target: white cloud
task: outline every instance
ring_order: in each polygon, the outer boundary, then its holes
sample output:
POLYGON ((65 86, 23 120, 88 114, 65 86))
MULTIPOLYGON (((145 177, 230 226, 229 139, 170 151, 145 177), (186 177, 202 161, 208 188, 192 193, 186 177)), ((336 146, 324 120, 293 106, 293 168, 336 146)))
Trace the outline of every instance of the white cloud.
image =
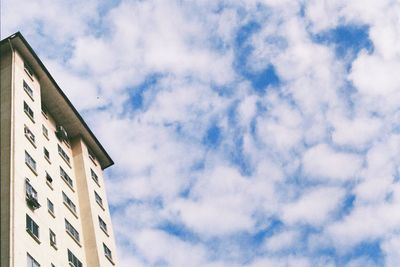
POLYGON ((291 225, 300 223, 301 224, 309 224, 315 226, 319 226, 327 222, 330 217, 333 213, 344 196, 344 192, 342 188, 324 187, 317 188, 304 192, 304 194, 294 201, 283 206, 282 211, 282 218, 287 224, 291 225))
POLYGON ((399 151, 400 140, 398 135, 393 135, 381 142, 377 143, 370 149, 366 155, 366 168, 361 173, 362 179, 355 189, 357 196, 360 201, 372 202, 381 201, 385 199, 394 187, 394 182, 397 171, 396 166, 399 162, 397 158, 399 151))
POLYGON ((206 254, 204 249, 200 246, 190 244, 180 240, 175 237, 169 235, 162 231, 146 229, 144 229, 136 233, 135 243, 139 251, 147 260, 147 264, 154 265, 161 261, 165 261, 165 263, 171 266, 184 267, 190 262, 191 266, 202 266, 206 261, 206 254))
POLYGON ((241 125, 248 126, 245 124, 248 124, 256 114, 256 112, 257 106, 256 108, 257 101, 257 97, 253 95, 254 96, 249 96, 243 99, 240 103, 238 110, 241 125))
POLYGON ((359 257, 355 259, 352 259, 344 266, 349 267, 372 267, 376 266, 376 262, 367 257, 359 257))
POLYGON ((386 258, 385 266, 392 267, 399 266, 400 264, 400 256, 398 252, 398 248, 400 247, 400 238, 398 234, 395 234, 384 241, 382 245, 382 249, 385 254, 386 258))
POLYGON ((400 78, 396 70, 400 68, 400 61, 391 59, 389 60, 385 60, 375 55, 369 55, 363 52, 354 62, 352 66, 352 70, 349 76, 350 79, 354 84, 360 93, 369 96, 389 96, 397 91, 400 87, 400 78))
POLYGON ((285 257, 269 257, 258 259, 246 266, 251 267, 263 267, 267 266, 280 267, 306 267, 311 266, 310 260, 307 258, 299 256, 289 256, 285 257))
POLYGON ((274 149, 285 154, 298 146, 303 136, 302 125, 302 118, 298 110, 292 108, 286 101, 279 98, 272 93, 268 98, 267 102, 270 106, 271 111, 269 112, 268 116, 260 116, 257 120, 257 132, 260 139, 272 149, 274 149))
POLYGON ((295 248, 299 241, 299 237, 300 237, 299 233, 294 230, 288 230, 290 231, 286 231, 275 234, 270 238, 266 239, 266 240, 263 246, 264 246, 267 251, 276 252, 277 252, 281 250, 289 250, 295 248))
POLYGON ((312 147, 305 152, 303 158, 303 171, 306 176, 313 179, 322 180, 345 181, 359 175, 362 165, 362 161, 361 157, 355 154, 344 152, 337 152, 326 144, 319 144, 319 145, 312 147))
POLYGON ((362 148, 366 145, 371 143, 375 138, 379 137, 380 132, 382 125, 382 121, 377 118, 371 118, 368 116, 358 116, 353 119, 349 119, 341 117, 333 118, 333 124, 334 130, 332 134, 332 141, 339 145, 352 147, 357 148, 362 148))
POLYGON ((374 241, 386 235, 391 235, 391 232, 400 226, 400 216, 396 211, 397 204, 390 203, 386 204, 370 205, 362 206, 358 206, 346 217, 341 221, 336 222, 326 228, 326 232, 333 241, 336 247, 343 252, 357 244, 363 241, 374 241))
POLYGON ((250 186, 249 182, 232 168, 222 167, 219 167, 210 173, 205 173, 194 187, 191 193, 191 199, 185 200, 184 199, 176 201, 172 206, 172 217, 178 216, 182 221, 186 225, 198 233, 209 236, 218 235, 227 235, 239 231, 250 231, 254 225, 252 214, 253 207, 248 205, 248 201, 252 198, 246 194, 246 189, 250 186))

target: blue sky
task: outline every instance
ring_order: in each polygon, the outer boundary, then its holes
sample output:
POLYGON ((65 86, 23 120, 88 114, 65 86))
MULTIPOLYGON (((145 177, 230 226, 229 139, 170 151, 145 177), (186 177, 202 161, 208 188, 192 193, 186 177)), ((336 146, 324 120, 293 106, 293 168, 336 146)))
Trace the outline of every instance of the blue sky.
POLYGON ((121 266, 219 267, 332 266, 400 266, 400 186, 399 181, 400 159, 399 109, 400 105, 400 11, 400 4, 390 0, 338 1, 241 0, 169 1, 156 0, 84 1, 37 1, 5 0, 2 7, 2 39, 16 31, 21 31, 117 163, 106 171, 107 187, 121 266))

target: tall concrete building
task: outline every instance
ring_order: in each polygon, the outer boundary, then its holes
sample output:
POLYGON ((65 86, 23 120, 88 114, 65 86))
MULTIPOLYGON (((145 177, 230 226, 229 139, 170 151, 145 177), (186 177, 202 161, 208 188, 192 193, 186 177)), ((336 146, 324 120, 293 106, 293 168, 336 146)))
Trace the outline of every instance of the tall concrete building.
POLYGON ((1 267, 36 267, 40 266, 51 267, 99 267, 116 266, 116 249, 102 171, 113 164, 112 160, 57 84, 31 47, 19 32, 0 41, 1 85, 1 157, 1 237, 1 267))

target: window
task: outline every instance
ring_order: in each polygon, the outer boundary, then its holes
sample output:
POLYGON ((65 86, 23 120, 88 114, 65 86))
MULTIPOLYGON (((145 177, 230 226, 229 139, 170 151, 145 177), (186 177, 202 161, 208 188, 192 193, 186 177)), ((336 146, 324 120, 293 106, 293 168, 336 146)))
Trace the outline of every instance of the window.
POLYGON ((54 204, 48 199, 47 198, 47 203, 48 211, 52 214, 54 215, 54 204))
POLYGON ((34 146, 35 143, 35 136, 28 127, 28 126, 25 125, 24 127, 24 131, 25 135, 28 139, 34 146))
POLYGON ((46 182, 51 185, 52 185, 53 180, 50 175, 46 172, 46 182))
POLYGON ((32 78, 33 74, 33 71, 31 67, 28 63, 24 62, 24 69, 31 78, 32 78))
POLYGON ((62 193, 63 197, 63 201, 67 206, 68 207, 76 214, 76 206, 67 195, 63 192, 62 193))
POLYGON ((36 175, 36 162, 25 150, 25 162, 30 168, 30 169, 34 171, 36 175))
POLYGON ((24 111, 33 122, 34 120, 34 112, 32 110, 24 100, 24 111))
POLYGON ((50 244, 51 246, 56 247, 56 235, 50 228, 49 230, 49 234, 50 244))
POLYGON ((48 118, 48 111, 46 107, 46 105, 45 107, 42 103, 41 107, 42 113, 47 120, 48 118))
POLYGON ((102 220, 100 216, 98 216, 99 224, 100 228, 107 234, 108 233, 107 228, 107 227, 106 223, 102 220))
POLYGON ((39 239, 39 226, 28 216, 30 215, 26 215, 26 230, 33 236, 37 239, 39 239))
POLYGON ((89 157, 93 162, 94 163, 96 164, 95 160, 96 162, 96 158, 93 152, 88 148, 88 151, 89 157))
POLYGON ((78 231, 65 219, 65 225, 67 233, 69 233, 73 239, 79 243, 80 241, 80 239, 78 231))
POLYGON ((56 128, 56 134, 57 138, 59 138, 61 140, 68 140, 68 135, 66 131, 63 126, 59 125, 56 128))
POLYGON ((99 182, 97 174, 91 169, 90 168, 91 172, 91 176, 94 181, 98 184, 99 182))
POLYGON ((73 182, 72 180, 67 174, 61 166, 60 169, 60 175, 67 184, 71 187, 73 187, 73 182))
POLYGON ((62 146, 58 145, 58 152, 63 159, 69 164, 70 164, 70 159, 69 157, 66 153, 61 147, 62 146))
POLYGON ((42 131, 44 136, 48 139, 49 138, 48 135, 48 130, 43 124, 42 126, 42 131))
POLYGON ((31 255, 27 254, 27 267, 40 267, 40 265, 31 255))
POLYGON ((75 267, 82 267, 82 264, 76 256, 68 249, 68 259, 69 263, 70 263, 75 267))
POLYGON ((23 87, 26 93, 33 99, 33 91, 25 81, 24 79, 23 83, 23 87))
POLYGON ((48 150, 44 147, 43 149, 44 153, 44 158, 45 156, 46 160, 50 161, 50 155, 48 150))
POLYGON ((103 207, 103 204, 102 199, 98 194, 96 191, 94 191, 95 197, 96 202, 102 207, 103 207))
POLYGON ((38 201, 37 193, 35 189, 33 187, 29 182, 27 179, 25 183, 26 191, 26 200, 29 207, 33 209, 36 209, 40 207, 40 205, 38 201))
POLYGON ((107 258, 112 261, 112 253, 110 249, 103 243, 104 253, 107 258))

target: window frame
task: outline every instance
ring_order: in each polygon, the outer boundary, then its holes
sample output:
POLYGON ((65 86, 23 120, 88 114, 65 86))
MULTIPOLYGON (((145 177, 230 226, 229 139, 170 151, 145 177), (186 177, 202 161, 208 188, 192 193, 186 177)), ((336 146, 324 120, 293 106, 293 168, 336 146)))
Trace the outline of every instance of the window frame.
POLYGON ((77 208, 73 201, 68 197, 64 191, 62 191, 63 200, 63 204, 66 205, 69 210, 77 217, 77 208))
POLYGON ((25 191, 26 201, 29 207, 34 210, 40 208, 41 206, 38 200, 38 194, 37 192, 31 184, 30 185, 29 179, 26 178, 25 183, 25 191))
POLYGON ((71 178, 61 166, 60 167, 60 175, 61 177, 72 190, 74 191, 73 184, 73 180, 71 178))
POLYGON ((33 81, 33 79, 34 73, 32 67, 26 62, 24 62, 24 70, 33 81))
POLYGON ((103 200, 98 193, 94 190, 96 204, 97 203, 104 211, 103 200))
POLYGON ((70 168, 71 166, 71 162, 70 157, 60 145, 59 143, 58 145, 58 153, 61 157, 67 164, 70 168))
POLYGON ((25 164, 33 171, 36 176, 37 174, 37 164, 36 162, 30 154, 25 150, 25 164))
POLYGON ((91 161, 93 162, 95 166, 97 166, 97 162, 96 164, 97 159, 92 150, 88 147, 87 148, 88 154, 91 161))
POLYGON ((103 219, 98 215, 99 226, 104 233, 108 236, 108 230, 107 225, 103 219))
POLYGON ((91 173, 91 177, 95 182, 99 187, 100 185, 99 178, 95 171, 91 168, 90 169, 91 173))
POLYGON ((72 239, 78 243, 80 246, 80 235, 79 233, 73 225, 66 219, 65 220, 65 228, 66 232, 70 235, 72 239))
POLYGON ((47 171, 46 172, 46 183, 53 191, 53 181, 54 181, 53 179, 47 171))
POLYGON ((73 265, 71 266, 77 267, 81 267, 83 266, 80 260, 68 249, 67 248, 68 254, 68 262, 73 265))
POLYGON ((46 147, 43 147, 44 158, 50 163, 51 163, 50 158, 50 154, 46 147))
POLYGON ((45 105, 42 104, 41 107, 41 111, 43 115, 47 120, 48 118, 48 111, 45 105))
POLYGON ((27 264, 30 264, 26 266, 30 267, 40 267, 40 265, 28 252, 27 255, 27 264))
POLYGON ((49 199, 47 197, 47 209, 50 214, 54 217, 55 217, 54 203, 49 199))
POLYGON ((25 136, 36 149, 36 140, 35 136, 28 126, 25 123, 24 126, 24 134, 25 136))
POLYGON ((40 232, 39 228, 40 228, 38 224, 27 214, 26 215, 26 231, 38 242, 39 242, 40 232))
POLYGON ((108 246, 103 243, 103 251, 106 258, 112 262, 110 263, 113 263, 114 264, 112 256, 112 252, 110 248, 108 248, 108 246))
POLYGON ((50 245, 55 248, 57 249, 57 240, 56 235, 49 227, 49 237, 50 245))
POLYGON ((45 138, 49 140, 48 129, 43 123, 42 126, 42 133, 45 137, 45 138))
POLYGON ((33 90, 24 79, 23 82, 23 88, 24 90, 33 101, 34 99, 34 92, 33 90))
POLYGON ((32 109, 30 107, 26 102, 25 100, 24 102, 24 111, 26 115, 30 118, 33 123, 35 123, 34 117, 34 113, 32 109))

